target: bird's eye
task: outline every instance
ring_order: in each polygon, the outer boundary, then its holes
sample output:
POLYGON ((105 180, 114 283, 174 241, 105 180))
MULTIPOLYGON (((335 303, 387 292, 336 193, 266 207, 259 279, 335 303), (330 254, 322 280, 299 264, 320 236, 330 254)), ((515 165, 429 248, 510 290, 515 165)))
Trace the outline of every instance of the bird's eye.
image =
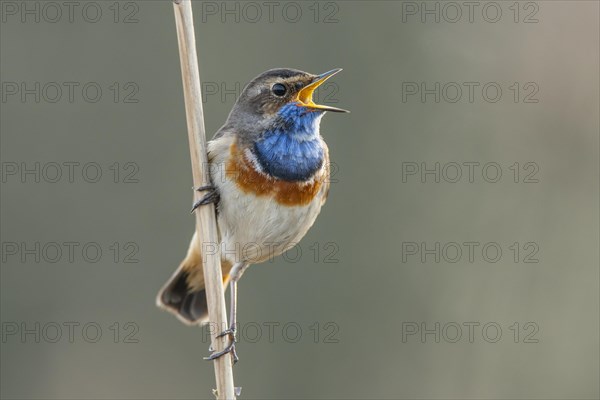
POLYGON ((285 95, 287 91, 287 90, 286 86, 280 83, 273 84, 272 91, 275 95, 280 97, 285 95))

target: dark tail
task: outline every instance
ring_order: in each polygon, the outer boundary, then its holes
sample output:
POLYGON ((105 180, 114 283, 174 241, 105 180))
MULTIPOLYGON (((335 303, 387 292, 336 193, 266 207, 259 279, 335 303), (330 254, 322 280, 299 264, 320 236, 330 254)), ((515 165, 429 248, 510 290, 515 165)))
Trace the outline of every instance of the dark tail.
POLYGON ((179 319, 186 324, 191 325, 200 324, 208 321, 208 312, 205 288, 192 288, 189 282, 190 274, 182 269, 178 269, 176 273, 167 283, 159 293, 157 300, 158 306, 172 312, 179 319))
MULTIPOLYGON (((186 256, 174 274, 163 287, 158 294, 156 302, 159 307, 173 313, 179 320, 188 325, 194 325, 208 322, 208 312, 203 272, 202 261, 196 234, 195 233, 192 239, 186 256)), ((228 280, 228 274, 231 268, 231 264, 223 259, 221 263, 224 280, 224 285, 228 280)))

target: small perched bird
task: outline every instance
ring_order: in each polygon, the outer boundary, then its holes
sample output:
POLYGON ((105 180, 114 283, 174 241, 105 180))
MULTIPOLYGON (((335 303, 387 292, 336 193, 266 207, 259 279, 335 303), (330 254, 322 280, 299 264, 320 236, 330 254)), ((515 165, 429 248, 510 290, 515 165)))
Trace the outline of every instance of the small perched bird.
MULTIPOLYGON (((212 186, 197 189, 208 192, 203 199, 194 204, 192 211, 204 204, 215 202, 217 210, 217 220, 221 245, 221 260, 224 283, 230 282, 231 308, 230 327, 219 336, 229 335, 232 341, 223 351, 214 353, 207 359, 214 359, 230 352, 237 358, 235 351, 237 283, 250 264, 260 263, 280 254, 297 244, 313 224, 327 198, 329 187, 329 162, 328 149, 319 131, 320 121, 326 111, 348 112, 342 109, 315 104, 312 97, 315 90, 329 78, 342 70, 337 69, 318 75, 292 69, 272 69, 261 74, 246 86, 237 100, 226 122, 207 145, 212 186)), ((186 257, 156 297, 158 306, 171 312, 182 322, 191 325, 207 322, 208 314, 199 239, 194 233, 186 257)))

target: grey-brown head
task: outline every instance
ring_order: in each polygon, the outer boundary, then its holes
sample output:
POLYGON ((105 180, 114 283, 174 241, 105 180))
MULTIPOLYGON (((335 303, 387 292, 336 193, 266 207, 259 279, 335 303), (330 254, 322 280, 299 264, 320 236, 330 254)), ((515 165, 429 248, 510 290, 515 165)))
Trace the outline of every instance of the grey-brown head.
POLYGON ((327 111, 336 112, 349 112, 342 109, 330 106, 316 104, 313 100, 313 92, 328 79, 342 70, 337 69, 318 75, 294 69, 278 68, 266 71, 255 78, 246 86, 237 100, 228 118, 227 125, 235 127, 239 133, 244 132, 254 136, 259 133, 272 129, 291 119, 301 118, 305 116, 310 119, 327 111))

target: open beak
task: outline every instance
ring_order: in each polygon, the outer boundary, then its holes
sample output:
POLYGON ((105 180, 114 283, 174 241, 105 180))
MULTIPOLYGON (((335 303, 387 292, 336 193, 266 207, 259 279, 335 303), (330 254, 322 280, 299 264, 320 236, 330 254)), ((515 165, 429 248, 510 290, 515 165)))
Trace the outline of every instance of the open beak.
POLYGON ((315 78, 313 82, 301 89, 297 95, 297 99, 296 100, 300 106, 312 109, 325 111, 349 113, 349 111, 343 109, 325 105, 321 105, 314 103, 312 96, 315 90, 331 77, 341 71, 343 69, 338 68, 319 75, 315 78))

